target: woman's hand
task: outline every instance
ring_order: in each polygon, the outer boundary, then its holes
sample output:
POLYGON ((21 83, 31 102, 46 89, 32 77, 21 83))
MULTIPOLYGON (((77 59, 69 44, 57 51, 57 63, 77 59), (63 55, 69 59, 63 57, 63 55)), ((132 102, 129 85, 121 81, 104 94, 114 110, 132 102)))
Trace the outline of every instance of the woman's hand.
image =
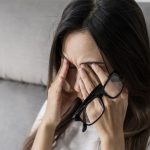
POLYGON ((51 124, 55 125, 56 126, 58 125, 64 113, 68 107, 63 107, 71 103, 71 100, 69 103, 68 101, 70 94, 66 92, 65 91, 63 88, 67 74, 69 66, 69 62, 64 58, 62 58, 61 63, 61 65, 57 75, 56 76, 55 80, 52 83, 49 89, 48 90, 48 99, 45 113, 43 119, 44 123, 51 124))
MULTIPOLYGON (((115 138, 120 137, 123 135, 123 125, 127 109, 128 103, 128 93, 127 89, 124 88, 122 92, 114 101, 109 98, 105 96, 104 95, 102 99, 105 106, 105 110, 104 113, 98 121, 94 124, 100 136, 100 140, 105 139, 111 138, 111 139, 115 138)), ((96 64, 92 65, 89 65, 92 67, 90 67, 87 65, 83 65, 79 68, 80 78, 80 88, 84 99, 88 96, 95 87, 101 82, 102 86, 105 83, 108 77, 108 73, 104 72, 100 66, 96 64), (81 67, 85 69, 82 71, 81 67)), ((87 109, 87 114, 89 119, 91 122, 95 120, 94 116, 96 116, 99 105, 99 102, 94 101, 92 105, 92 103, 88 104, 92 106, 89 107, 89 105, 87 109)), ((113 90, 113 85, 112 88, 111 90, 113 90)))
POLYGON ((69 66, 69 64, 67 60, 65 58, 64 62, 62 58, 61 62, 61 66, 55 79, 48 90, 48 98, 45 112, 41 123, 37 131, 37 132, 32 148, 32 150, 47 150, 52 148, 53 139, 54 139, 55 130, 61 119, 63 115, 74 99, 75 98, 70 91, 71 90, 66 90, 65 85, 65 80, 69 66))

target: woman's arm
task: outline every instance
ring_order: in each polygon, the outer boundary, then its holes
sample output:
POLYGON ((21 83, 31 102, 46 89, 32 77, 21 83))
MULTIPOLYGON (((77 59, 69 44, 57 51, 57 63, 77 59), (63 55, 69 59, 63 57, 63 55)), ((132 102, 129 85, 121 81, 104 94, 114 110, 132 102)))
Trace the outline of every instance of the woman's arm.
POLYGON ((33 145, 31 150, 51 150, 52 146, 52 143, 56 127, 55 125, 52 124, 54 123, 48 124, 46 122, 42 121, 38 129, 33 145))
POLYGON ((69 67, 69 63, 66 59, 62 58, 61 61, 61 65, 56 76, 54 80, 51 84, 47 92, 48 92, 48 95, 46 109, 41 123, 37 131, 36 137, 35 137, 33 145, 31 150, 48 150, 52 149, 52 144, 54 135, 56 128, 60 122, 62 118, 63 113, 63 109, 64 103, 63 104, 64 96, 63 98, 64 93, 63 92, 63 88, 69 67))
POLYGON ((101 150, 125 150, 125 141, 123 132, 118 135, 117 134, 113 137, 111 138, 109 137, 105 139, 101 139, 101 150))

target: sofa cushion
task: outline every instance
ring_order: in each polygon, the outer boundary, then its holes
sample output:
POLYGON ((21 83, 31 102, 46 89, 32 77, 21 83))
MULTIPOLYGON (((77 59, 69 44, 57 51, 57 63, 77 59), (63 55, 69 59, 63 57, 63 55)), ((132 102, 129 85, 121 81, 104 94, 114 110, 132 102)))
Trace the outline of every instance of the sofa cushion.
POLYGON ((8 149, 15 150, 21 150, 22 145, 25 139, 29 133, 32 125, 33 124, 38 112, 45 101, 46 97, 46 90, 45 86, 39 86, 32 84, 23 83, 6 80, 0 80, 0 103, 1 101, 0 108, 0 116, 1 120, 0 127, 0 136, 1 134, 0 143, 0 149, 3 150, 10 150, 8 149))

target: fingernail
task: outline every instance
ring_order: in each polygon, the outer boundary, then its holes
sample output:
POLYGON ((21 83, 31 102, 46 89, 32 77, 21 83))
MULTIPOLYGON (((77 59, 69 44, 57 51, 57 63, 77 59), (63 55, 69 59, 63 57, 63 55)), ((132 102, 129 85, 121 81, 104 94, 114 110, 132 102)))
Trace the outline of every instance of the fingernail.
POLYGON ((91 64, 92 67, 95 67, 97 65, 95 64, 91 64))

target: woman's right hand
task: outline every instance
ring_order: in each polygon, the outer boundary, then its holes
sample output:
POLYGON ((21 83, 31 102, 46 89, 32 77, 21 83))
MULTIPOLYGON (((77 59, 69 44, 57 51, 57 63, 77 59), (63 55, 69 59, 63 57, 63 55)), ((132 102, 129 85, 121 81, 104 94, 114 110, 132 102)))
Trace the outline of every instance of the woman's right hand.
POLYGON ((48 90, 48 97, 46 109, 45 114, 44 114, 42 122, 46 123, 51 125, 52 124, 56 127, 59 123, 61 119, 62 114, 64 110, 61 108, 63 108, 63 104, 62 102, 64 98, 63 93, 63 87, 67 74, 69 67, 69 62, 64 58, 62 58, 61 61, 61 65, 59 70, 54 81, 52 83, 48 90))

